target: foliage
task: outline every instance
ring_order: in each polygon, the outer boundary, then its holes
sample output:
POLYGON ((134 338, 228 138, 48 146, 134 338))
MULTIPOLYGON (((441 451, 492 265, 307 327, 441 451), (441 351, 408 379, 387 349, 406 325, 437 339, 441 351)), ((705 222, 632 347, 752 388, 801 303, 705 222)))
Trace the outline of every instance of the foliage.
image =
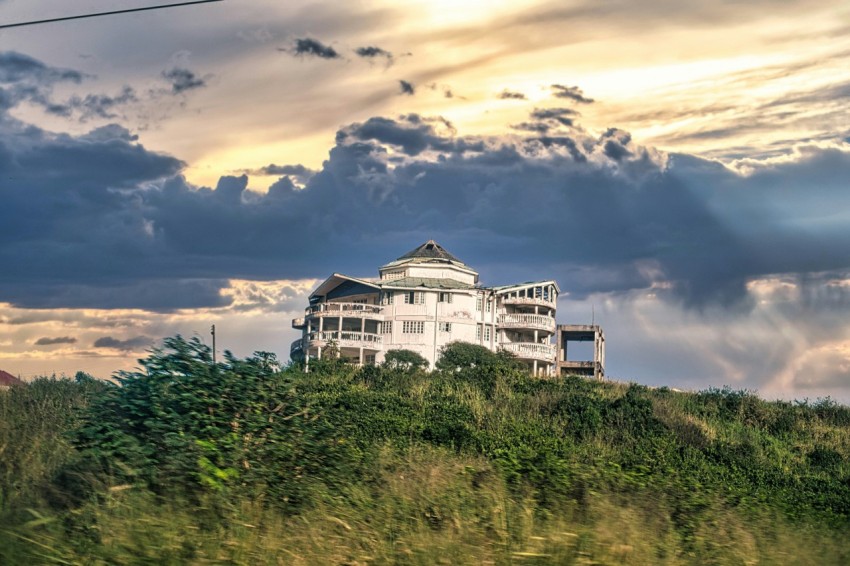
POLYGON ((417 352, 407 349, 396 349, 387 351, 383 364, 387 369, 418 370, 426 368, 429 362, 417 352))
POLYGON ((829 399, 803 402, 764 401, 752 392, 726 388, 687 393, 571 377, 544 380, 526 374, 511 357, 457 342, 445 347, 435 372, 396 363, 357 368, 335 357, 310 361, 309 372, 294 366, 283 369, 269 353, 212 364, 210 350, 199 341, 175 337, 111 386, 79 374, 75 380, 44 380, 0 395, 0 563, 303 563, 558 563, 572 564, 588 558, 600 563, 849 563, 850 549, 844 535, 850 523, 850 409, 829 399))
POLYGON ((342 460, 331 429, 298 397, 290 374, 281 373, 273 355, 263 352, 241 361, 226 353, 224 363, 212 364, 210 349, 196 338, 187 341, 178 336, 166 340, 162 349, 154 351, 143 363, 143 372, 122 372, 117 376, 121 387, 112 387, 94 403, 74 437, 76 446, 87 458, 118 481, 140 482, 157 493, 184 493, 263 490, 283 505, 295 505, 307 498, 314 478, 329 476, 342 460))

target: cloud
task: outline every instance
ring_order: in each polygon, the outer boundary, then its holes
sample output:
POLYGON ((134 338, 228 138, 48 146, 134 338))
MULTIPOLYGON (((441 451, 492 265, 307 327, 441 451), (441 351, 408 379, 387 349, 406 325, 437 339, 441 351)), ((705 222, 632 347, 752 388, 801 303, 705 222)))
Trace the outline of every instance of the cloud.
POLYGON ((120 93, 112 96, 101 94, 88 94, 83 97, 74 95, 66 103, 54 105, 48 108, 49 112, 57 115, 68 116, 75 112, 79 113, 81 122, 92 118, 113 119, 120 116, 117 110, 131 103, 139 102, 139 100, 134 89, 129 86, 124 86, 120 93))
POLYGON ((300 178, 306 179, 314 175, 317 172, 308 168, 301 164, 291 165, 282 165, 270 164, 259 169, 245 170, 246 173, 254 175, 261 175, 270 176, 274 175, 278 176, 283 175, 288 175, 300 178))
POLYGON ((575 86, 570 87, 558 84, 552 84, 551 87, 553 94, 556 98, 566 98, 582 104, 589 104, 594 102, 594 99, 585 97, 582 91, 579 87, 575 86))
POLYGON ((38 339, 34 342, 34 345, 39 346, 44 346, 64 344, 73 344, 77 342, 77 338, 66 336, 64 337, 42 337, 38 339))
POLYGON ((324 44, 317 40, 310 38, 297 38, 293 47, 286 49, 280 49, 283 51, 288 51, 297 56, 313 56, 324 59, 337 59, 342 57, 333 47, 324 44))
POLYGON ((403 80, 399 80, 400 90, 401 94, 411 95, 415 95, 415 88, 413 84, 407 81, 403 80))
POLYGON ((152 338, 145 336, 138 336, 130 339, 122 340, 109 336, 105 336, 94 341, 92 348, 102 348, 115 349, 125 351, 141 351, 146 349, 152 345, 154 341, 152 338))
POLYGON ((375 46, 356 47, 355 52, 359 57, 367 59, 383 58, 386 59, 388 66, 392 64, 394 60, 393 54, 385 49, 375 46))
POLYGON ((0 113, 7 111, 25 101, 41 107, 50 112, 59 114, 63 112, 64 106, 52 101, 52 94, 54 86, 60 83, 80 83, 86 76, 74 70, 51 67, 29 56, 13 51, 0 52, 0 102, 0 113))
POLYGON ((499 100, 500 99, 526 100, 527 98, 525 94, 516 91, 512 91, 505 89, 498 96, 499 100))
POLYGON ((114 124, 81 135, 53 134, 8 118, 10 127, 0 130, 0 165, 16 183, 0 186, 0 265, 0 300, 27 307, 134 307, 160 311, 228 305, 228 279, 315 278, 332 271, 355 270, 355 275, 372 276, 370 266, 397 255, 400 240, 410 247, 436 233, 459 257, 471 257, 487 278, 505 282, 534 275, 559 278, 575 297, 656 288, 659 298, 697 309, 720 307, 743 312, 753 307, 747 283, 766 275, 828 272, 848 267, 843 246, 850 244, 845 213, 850 203, 839 179, 850 178, 850 153, 840 148, 807 147, 780 160, 748 163, 744 174, 709 160, 683 154, 668 155, 637 143, 627 132, 614 128, 596 135, 572 123, 577 113, 569 108, 537 108, 515 134, 485 137, 460 135, 447 120, 413 115, 371 118, 341 128, 326 160, 316 173, 297 165, 268 165, 257 172, 283 176, 267 193, 255 192, 247 175, 222 177, 215 187, 195 187, 180 176, 184 163, 143 147, 132 133, 114 124))
POLYGON ((171 92, 174 94, 179 94, 206 86, 206 81, 188 69, 179 67, 176 67, 162 72, 162 77, 168 81, 171 85, 171 92))
POLYGON ((572 109, 566 108, 546 108, 540 109, 536 108, 529 114, 532 119, 547 123, 551 125, 561 125, 570 127, 574 125, 574 117, 580 116, 578 112, 572 109))

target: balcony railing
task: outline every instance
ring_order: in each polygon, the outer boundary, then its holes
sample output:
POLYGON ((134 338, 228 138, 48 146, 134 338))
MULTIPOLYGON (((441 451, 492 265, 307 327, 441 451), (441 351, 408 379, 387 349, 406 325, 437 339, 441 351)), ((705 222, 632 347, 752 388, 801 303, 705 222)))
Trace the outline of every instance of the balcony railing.
POLYGON ((326 331, 322 332, 313 332, 308 335, 308 339, 311 345, 324 346, 327 342, 332 341, 336 342, 339 347, 366 347, 379 348, 382 343, 383 336, 379 334, 353 331, 326 331))
POLYGON ((305 311, 306 316, 364 316, 381 314, 383 307, 378 305, 371 305, 359 303, 321 303, 309 306, 305 311))
POLYGON ((502 304, 507 305, 531 305, 544 306, 552 308, 556 308, 556 304, 555 300, 547 299, 540 297, 541 298, 523 297, 508 297, 506 296, 501 299, 502 304))
POLYGON ((513 354, 521 359, 534 359, 554 363, 556 355, 555 345, 551 344, 529 343, 504 343, 500 345, 504 350, 513 354))
POLYGON ((556 327, 556 322, 554 318, 546 315, 526 314, 503 314, 498 316, 498 324, 504 328, 513 328, 538 330, 542 330, 550 332, 554 332, 556 327))

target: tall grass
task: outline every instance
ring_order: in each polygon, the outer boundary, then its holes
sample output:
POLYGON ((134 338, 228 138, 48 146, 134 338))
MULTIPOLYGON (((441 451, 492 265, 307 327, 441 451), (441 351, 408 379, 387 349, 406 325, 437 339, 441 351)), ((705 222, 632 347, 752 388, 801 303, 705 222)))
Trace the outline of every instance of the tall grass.
POLYGON ((354 368, 332 361, 315 364, 308 375, 295 366, 280 372, 269 358, 231 359, 213 368, 201 346, 177 342, 174 350, 154 354, 144 374, 124 375, 124 387, 105 387, 86 381, 48 380, 0 394, 0 564, 147 564, 850 564, 850 465, 850 409, 828 400, 792 403, 764 401, 751 392, 719 389, 688 393, 572 378, 543 381, 521 373, 505 358, 476 358, 474 367, 452 367, 431 373, 405 368, 354 368))

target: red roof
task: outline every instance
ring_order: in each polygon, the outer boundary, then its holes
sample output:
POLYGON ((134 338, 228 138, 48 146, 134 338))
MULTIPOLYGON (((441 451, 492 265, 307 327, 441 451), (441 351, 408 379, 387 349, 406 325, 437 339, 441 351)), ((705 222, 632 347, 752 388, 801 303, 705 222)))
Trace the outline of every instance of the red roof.
POLYGON ((11 374, 0 369, 0 386, 24 385, 24 382, 11 374))

